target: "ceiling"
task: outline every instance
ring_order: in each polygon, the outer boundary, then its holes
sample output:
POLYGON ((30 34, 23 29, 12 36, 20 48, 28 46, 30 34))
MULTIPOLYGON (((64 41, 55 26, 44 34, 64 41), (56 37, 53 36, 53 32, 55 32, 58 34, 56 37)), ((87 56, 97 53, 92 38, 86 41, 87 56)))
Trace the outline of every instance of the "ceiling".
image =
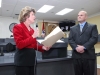
POLYGON ((77 15, 79 11, 83 9, 83 10, 87 11, 89 17, 90 16, 96 14, 100 12, 100 0, 2 0, 2 7, 0 9, 0 16, 10 17, 14 17, 15 18, 19 16, 14 14, 19 14, 22 8, 26 6, 30 6, 34 8, 35 8, 36 11, 41 7, 46 4, 47 5, 51 5, 55 6, 53 9, 46 13, 38 13, 37 11, 36 16, 36 18, 40 20, 41 20, 45 19, 43 20, 54 21, 58 21, 58 22, 63 20, 66 19, 71 20, 75 20, 77 19, 77 15), (56 15, 54 14, 61 10, 65 8, 70 8, 75 10, 67 14, 62 16, 60 15, 56 15))

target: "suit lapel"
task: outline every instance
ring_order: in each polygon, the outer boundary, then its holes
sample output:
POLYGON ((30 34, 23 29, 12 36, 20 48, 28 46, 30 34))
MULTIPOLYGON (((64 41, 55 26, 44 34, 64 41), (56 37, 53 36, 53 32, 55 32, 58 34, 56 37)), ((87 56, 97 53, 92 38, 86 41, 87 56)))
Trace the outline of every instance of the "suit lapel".
POLYGON ((80 27, 79 23, 77 26, 77 29, 76 29, 79 34, 81 34, 80 27))
POLYGON ((88 27, 88 24, 87 21, 83 28, 81 34, 81 36, 88 27))

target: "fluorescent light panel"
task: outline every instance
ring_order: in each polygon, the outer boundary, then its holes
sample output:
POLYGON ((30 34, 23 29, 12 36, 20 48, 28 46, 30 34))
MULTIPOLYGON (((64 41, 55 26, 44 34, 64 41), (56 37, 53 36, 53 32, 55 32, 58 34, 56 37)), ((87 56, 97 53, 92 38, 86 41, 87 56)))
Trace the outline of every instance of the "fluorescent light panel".
POLYGON ((3 0, 0 0, 0 6, 1 8, 2 1, 3 0))
POLYGON ((50 5, 49 5, 45 5, 41 7, 37 12, 44 13, 48 12, 49 11, 55 7, 50 5))
POLYGON ((55 14, 57 15, 64 15, 74 10, 75 9, 66 8, 62 10, 59 12, 55 14))

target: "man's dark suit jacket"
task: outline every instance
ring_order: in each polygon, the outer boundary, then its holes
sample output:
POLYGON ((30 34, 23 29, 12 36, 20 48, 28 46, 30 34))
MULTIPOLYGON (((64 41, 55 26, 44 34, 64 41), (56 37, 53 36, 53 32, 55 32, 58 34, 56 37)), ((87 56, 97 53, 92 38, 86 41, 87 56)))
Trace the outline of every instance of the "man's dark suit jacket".
POLYGON ((78 58, 94 59, 96 58, 95 54, 95 50, 94 45, 97 43, 98 39, 98 35, 97 26, 92 24, 90 24, 86 22, 86 23, 83 28, 81 33, 80 30, 80 25, 79 24, 72 27, 71 27, 69 36, 68 41, 73 50, 72 55, 72 57, 77 59, 78 58), (81 45, 85 47, 85 52, 83 53, 78 53, 76 50, 77 45, 81 45))

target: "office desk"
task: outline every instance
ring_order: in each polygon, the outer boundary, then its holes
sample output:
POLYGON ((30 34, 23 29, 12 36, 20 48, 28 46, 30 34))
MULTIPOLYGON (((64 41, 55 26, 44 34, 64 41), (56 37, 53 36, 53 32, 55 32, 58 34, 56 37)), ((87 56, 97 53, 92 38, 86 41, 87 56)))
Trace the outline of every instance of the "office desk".
MULTIPOLYGON (((37 58, 37 73, 36 71, 37 75, 74 75, 74 71, 72 62, 72 58, 70 57, 66 57, 64 58, 60 58, 46 59, 37 58)), ((0 75, 15 75, 15 71, 14 58, 14 54, 12 54, 8 53, 8 55, 6 52, 5 56, 1 56, 0 59, 0 75)))

